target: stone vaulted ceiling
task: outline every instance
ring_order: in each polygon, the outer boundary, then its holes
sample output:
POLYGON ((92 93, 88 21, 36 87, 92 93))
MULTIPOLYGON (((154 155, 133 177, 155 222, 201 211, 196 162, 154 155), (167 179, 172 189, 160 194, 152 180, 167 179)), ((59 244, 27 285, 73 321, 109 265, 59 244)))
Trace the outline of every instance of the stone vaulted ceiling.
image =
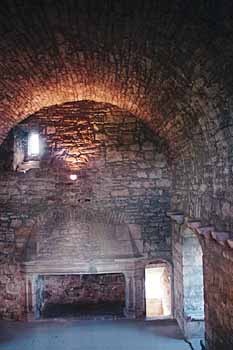
POLYGON ((233 229, 233 92, 233 3, 229 0, 214 1, 166 0, 116 0, 2 0, 0 10, 0 142, 4 139, 8 131, 17 123, 45 107, 72 101, 89 100, 116 105, 148 123, 157 135, 167 142, 168 154, 172 167, 174 207, 196 217, 204 217, 207 222, 213 221, 226 229, 233 229))
POLYGON ((232 78, 232 21, 230 4, 220 1, 212 5, 207 2, 195 1, 190 7, 190 1, 141 1, 53 0, 7 0, 1 2, 0 15, 0 136, 2 140, 9 129, 21 120, 43 107, 66 102, 86 99, 116 104, 149 122, 156 132, 167 139, 173 152, 184 149, 187 138, 191 140, 195 134, 204 135, 203 139, 208 139, 210 133, 219 128, 221 112, 227 113, 231 110, 232 78))

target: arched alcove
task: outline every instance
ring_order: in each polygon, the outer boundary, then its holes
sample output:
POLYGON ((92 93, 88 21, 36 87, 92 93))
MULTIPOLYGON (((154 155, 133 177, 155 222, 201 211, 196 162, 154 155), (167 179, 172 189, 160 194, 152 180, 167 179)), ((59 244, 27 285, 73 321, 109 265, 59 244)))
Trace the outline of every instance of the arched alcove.
POLYGON ((187 338, 197 337, 204 338, 205 317, 204 314, 204 283, 203 260, 203 254, 202 247, 196 234, 183 220, 183 215, 178 214, 170 217, 175 220, 172 228, 173 248, 174 280, 174 315, 187 338))
POLYGON ((187 228, 183 230, 183 262, 183 302, 184 314, 185 324, 184 322, 186 336, 190 338, 193 336, 197 336, 204 337, 204 321, 205 317, 204 312, 204 285, 203 262, 203 253, 201 245, 197 236, 191 229, 187 228))

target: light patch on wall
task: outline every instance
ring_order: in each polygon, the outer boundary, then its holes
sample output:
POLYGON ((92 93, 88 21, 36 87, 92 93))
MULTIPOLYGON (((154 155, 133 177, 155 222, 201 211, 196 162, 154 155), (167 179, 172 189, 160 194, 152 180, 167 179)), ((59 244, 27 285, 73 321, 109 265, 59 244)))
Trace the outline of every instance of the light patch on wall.
POLYGON ((29 133, 28 142, 28 155, 31 156, 38 156, 40 152, 39 138, 39 134, 34 132, 30 134, 29 133))
POLYGON ((71 180, 74 181, 77 179, 77 175, 75 174, 71 174, 70 177, 71 180))

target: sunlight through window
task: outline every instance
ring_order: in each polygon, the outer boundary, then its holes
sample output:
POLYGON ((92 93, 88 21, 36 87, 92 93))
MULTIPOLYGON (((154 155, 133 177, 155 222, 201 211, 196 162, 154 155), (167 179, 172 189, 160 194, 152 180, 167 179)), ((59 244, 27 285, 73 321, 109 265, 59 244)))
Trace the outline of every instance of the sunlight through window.
POLYGON ((29 135, 28 144, 28 155, 31 156, 38 156, 39 154, 40 149, 39 148, 39 134, 37 133, 32 133, 29 135))

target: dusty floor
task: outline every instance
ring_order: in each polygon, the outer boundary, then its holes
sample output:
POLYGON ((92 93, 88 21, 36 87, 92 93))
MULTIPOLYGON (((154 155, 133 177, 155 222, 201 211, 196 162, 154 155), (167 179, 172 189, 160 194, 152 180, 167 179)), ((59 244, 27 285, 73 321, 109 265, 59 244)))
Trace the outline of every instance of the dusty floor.
POLYGON ((182 340, 182 336, 176 323, 172 321, 149 321, 151 322, 122 320, 110 321, 72 321, 61 320, 57 321, 48 321, 27 323, 17 322, 10 322, 0 321, 0 350, 97 350, 177 350, 190 350, 190 347, 182 340))

